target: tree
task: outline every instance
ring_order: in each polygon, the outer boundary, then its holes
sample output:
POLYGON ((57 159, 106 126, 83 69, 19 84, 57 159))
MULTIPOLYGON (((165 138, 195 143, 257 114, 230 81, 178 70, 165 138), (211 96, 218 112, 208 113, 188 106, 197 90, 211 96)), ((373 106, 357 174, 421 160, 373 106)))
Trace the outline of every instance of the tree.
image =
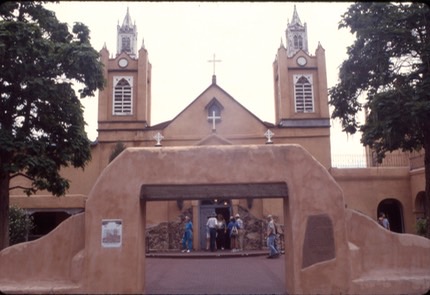
POLYGON ((126 148, 125 144, 121 142, 117 142, 114 148, 113 148, 109 158, 109 163, 113 161, 122 151, 126 149, 126 148))
POLYGON ((348 59, 343 62, 339 70, 340 82, 329 90, 330 104, 335 107, 331 118, 339 118, 344 131, 352 134, 359 130, 362 134, 361 142, 375 151, 379 162, 383 160, 385 154, 399 149, 405 152, 424 150, 426 209, 426 217, 430 217, 430 51, 430 37, 429 33, 430 17, 430 9, 425 3, 419 3, 358 2, 350 6, 340 22, 339 28, 349 28, 356 37, 354 44, 347 49, 348 59), (365 122, 358 122, 357 113, 363 109, 367 110, 365 122), (360 102, 358 97, 365 97, 365 102, 360 102))
POLYGON ((29 195, 38 190, 46 190, 57 196, 64 195, 69 187, 69 182, 59 174, 60 168, 69 166, 84 168, 91 158, 90 143, 84 129, 83 108, 75 92, 74 87, 79 87, 80 97, 94 96, 95 90, 104 88, 103 66, 99 59, 99 54, 90 45, 89 29, 83 23, 75 23, 70 33, 66 23, 59 22, 52 11, 45 9, 42 2, 6 2, 0 5, 0 169, 0 250, 8 246, 9 240, 8 232, 9 190, 17 187, 10 187, 10 179, 22 175, 30 180, 30 187, 20 187, 29 195))

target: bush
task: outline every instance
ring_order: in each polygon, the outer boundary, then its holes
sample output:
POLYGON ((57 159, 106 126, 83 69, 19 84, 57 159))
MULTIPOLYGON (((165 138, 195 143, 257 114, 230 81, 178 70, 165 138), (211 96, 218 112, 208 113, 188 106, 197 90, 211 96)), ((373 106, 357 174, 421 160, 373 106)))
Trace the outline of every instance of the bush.
POLYGON ((418 218, 416 222, 416 233, 421 236, 426 236, 427 230, 427 219, 425 218, 418 218))
POLYGON ((109 159, 109 163, 113 161, 122 151, 126 149, 126 145, 121 142, 117 142, 115 146, 112 150, 109 159))
POLYGON ((32 216, 28 216, 24 210, 15 206, 11 206, 9 212, 9 244, 12 245, 23 242, 27 241, 29 232, 34 228, 34 221, 32 216))

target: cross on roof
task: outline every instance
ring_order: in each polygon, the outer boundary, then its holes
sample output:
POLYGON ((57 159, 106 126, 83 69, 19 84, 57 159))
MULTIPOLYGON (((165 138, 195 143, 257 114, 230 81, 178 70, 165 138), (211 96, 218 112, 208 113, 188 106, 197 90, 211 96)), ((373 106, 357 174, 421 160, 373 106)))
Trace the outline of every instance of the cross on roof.
POLYGON ((208 120, 211 120, 212 122, 212 130, 214 131, 216 130, 216 126, 215 124, 217 120, 221 120, 221 117, 220 116, 216 116, 216 115, 215 111, 213 111, 211 116, 208 116, 208 120))
POLYGON ((157 134, 152 137, 156 140, 156 146, 161 146, 161 140, 165 138, 164 137, 159 131, 157 134))
POLYGON ((212 62, 213 64, 213 75, 215 75, 215 63, 217 62, 221 62, 221 60, 216 60, 215 55, 214 53, 213 56, 212 60, 208 60, 208 62, 212 62))
POLYGON ((274 134, 269 128, 264 134, 267 139, 266 144, 270 144, 274 142, 270 139, 274 136, 274 134))

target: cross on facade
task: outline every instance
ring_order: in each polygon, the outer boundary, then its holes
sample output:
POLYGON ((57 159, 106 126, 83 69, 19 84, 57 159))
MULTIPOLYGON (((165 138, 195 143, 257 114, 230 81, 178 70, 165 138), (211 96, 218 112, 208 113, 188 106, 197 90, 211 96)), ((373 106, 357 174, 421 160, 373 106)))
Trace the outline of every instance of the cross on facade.
POLYGON ((264 134, 267 139, 266 144, 270 144, 274 142, 270 139, 275 135, 269 128, 264 134))
POLYGON ((217 120, 221 120, 221 117, 220 116, 216 116, 215 111, 213 111, 211 116, 208 116, 208 120, 212 120, 212 131, 215 131, 216 130, 216 126, 215 124, 217 120))
POLYGON ((161 140, 165 138, 164 137, 159 131, 157 134, 152 137, 156 140, 156 145, 154 146, 161 146, 161 140))
POLYGON ((215 75, 215 63, 217 62, 221 62, 221 60, 216 60, 215 58, 215 54, 213 54, 213 58, 212 60, 208 60, 208 62, 212 62, 213 64, 213 75, 215 75))

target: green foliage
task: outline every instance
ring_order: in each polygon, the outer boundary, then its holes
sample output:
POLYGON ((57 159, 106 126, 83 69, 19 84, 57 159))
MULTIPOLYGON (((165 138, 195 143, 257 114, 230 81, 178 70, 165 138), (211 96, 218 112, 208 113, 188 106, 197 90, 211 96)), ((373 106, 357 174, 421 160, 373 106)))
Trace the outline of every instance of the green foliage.
POLYGON ((415 228, 416 226, 416 233, 421 236, 426 236, 427 228, 427 219, 423 218, 421 218, 417 220, 416 223, 415 228))
POLYGON ((329 90, 330 98, 330 104, 335 107, 332 118, 340 118, 344 131, 354 133, 359 130, 363 132, 362 143, 376 150, 381 161, 385 152, 400 149, 407 151, 422 149, 424 138, 423 128, 430 127, 428 120, 430 116, 430 73, 429 69, 430 47, 430 38, 428 30, 430 15, 429 7, 423 3, 399 4, 394 4, 386 2, 361 2, 352 5, 344 15, 339 27, 344 28, 348 27, 357 37, 355 43, 347 49, 349 57, 341 66, 339 72, 340 82, 329 90), (364 123, 358 122, 356 114, 364 108, 368 110, 368 114, 364 123), (358 100, 361 95, 365 97, 367 103, 362 103, 358 100))
POLYGON ((9 2, 0 5, 0 190, 0 249, 7 247, 7 225, 9 180, 17 175, 24 175, 31 181, 31 185, 23 190, 29 195, 40 189, 45 189, 57 196, 64 195, 69 187, 69 181, 60 175, 59 170, 63 167, 71 166, 83 169, 91 158, 90 142, 84 128, 83 108, 75 91, 76 86, 81 98, 94 95, 95 91, 104 87, 103 65, 100 60, 98 52, 91 47, 89 29, 83 24, 77 22, 69 33, 68 24, 59 22, 53 12, 45 9, 40 1, 9 2))
POLYGON ((126 146, 121 142, 117 142, 115 146, 110 155, 109 159, 109 163, 113 161, 122 151, 126 149, 126 146))
POLYGON ((104 85, 103 72, 98 52, 91 47, 88 27, 77 22, 70 33, 66 23, 59 22, 52 11, 44 9, 41 2, 7 2, 7 5, 2 5, 0 11, 0 78, 0 108, 2 112, 0 119, 0 156, 2 160, 0 168, 4 175, 12 175, 19 172, 25 174, 32 182, 32 186, 25 190, 29 195, 39 189, 45 189, 56 195, 64 195, 69 186, 68 181, 59 174, 59 168, 71 165, 75 167, 84 167, 91 158, 90 143, 84 128, 83 108, 73 88, 80 85, 79 93, 81 97, 92 96, 97 89, 102 89, 104 85))
POLYGON ((12 245, 23 242, 27 241, 27 237, 30 232, 34 227, 34 222, 32 217, 27 215, 23 209, 13 206, 9 209, 9 229, 10 245, 12 245))

